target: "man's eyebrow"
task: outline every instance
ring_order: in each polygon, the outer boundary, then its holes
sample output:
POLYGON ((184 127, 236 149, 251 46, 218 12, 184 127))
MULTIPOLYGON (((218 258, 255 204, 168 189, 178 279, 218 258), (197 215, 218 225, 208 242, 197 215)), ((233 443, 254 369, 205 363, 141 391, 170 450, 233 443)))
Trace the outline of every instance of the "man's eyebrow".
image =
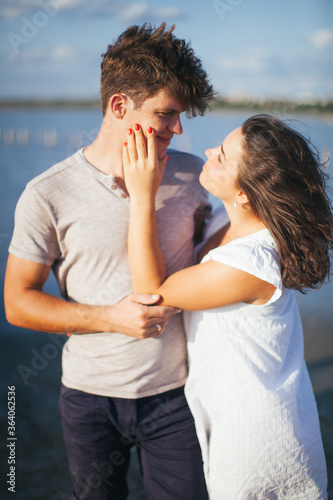
POLYGON ((182 113, 186 110, 185 109, 179 110, 180 109, 168 108, 158 108, 154 111, 156 112, 169 113, 182 113))
POLYGON ((225 154, 223 148, 223 144, 221 144, 221 148, 222 156, 223 154, 225 161, 226 159, 225 154))

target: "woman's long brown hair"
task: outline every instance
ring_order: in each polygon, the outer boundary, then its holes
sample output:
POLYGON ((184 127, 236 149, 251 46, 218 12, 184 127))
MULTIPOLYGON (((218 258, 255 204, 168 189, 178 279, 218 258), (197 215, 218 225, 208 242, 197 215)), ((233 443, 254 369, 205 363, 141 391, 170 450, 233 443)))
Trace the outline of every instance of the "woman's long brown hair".
POLYGON ((244 136, 242 159, 239 166, 238 185, 247 194, 252 209, 269 230, 277 245, 281 266, 282 281, 284 286, 304 292, 310 288, 316 288, 322 285, 330 270, 330 253, 333 247, 333 218, 331 204, 325 190, 325 175, 317 152, 307 139, 281 121, 269 115, 257 115, 245 121, 241 128, 244 136))

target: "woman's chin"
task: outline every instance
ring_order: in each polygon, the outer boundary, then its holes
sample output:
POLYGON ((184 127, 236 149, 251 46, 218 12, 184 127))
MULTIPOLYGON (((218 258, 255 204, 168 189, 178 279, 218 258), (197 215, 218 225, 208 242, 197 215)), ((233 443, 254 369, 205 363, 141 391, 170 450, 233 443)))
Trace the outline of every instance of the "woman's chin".
POLYGON ((205 178, 205 173, 206 172, 202 171, 199 176, 199 181, 202 187, 203 187, 209 192, 210 192, 208 186, 206 185, 205 178))

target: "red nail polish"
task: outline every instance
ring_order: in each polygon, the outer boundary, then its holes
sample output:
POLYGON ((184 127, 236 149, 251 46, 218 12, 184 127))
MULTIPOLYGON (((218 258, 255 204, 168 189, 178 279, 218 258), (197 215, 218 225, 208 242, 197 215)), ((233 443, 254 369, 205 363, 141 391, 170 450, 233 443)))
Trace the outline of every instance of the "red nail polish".
POLYGON ((135 130, 138 131, 140 127, 139 128, 139 124, 136 123, 134 126, 135 130))
POLYGON ((133 132, 131 128, 129 128, 128 131, 128 135, 132 135, 133 132))
POLYGON ((170 158, 170 157, 169 155, 166 159, 166 162, 168 162, 170 158))
POLYGON ((151 134, 152 133, 152 129, 149 125, 148 129, 148 133, 151 134))
POLYGON ((127 147, 128 143, 126 142, 124 142, 124 146, 127 147))

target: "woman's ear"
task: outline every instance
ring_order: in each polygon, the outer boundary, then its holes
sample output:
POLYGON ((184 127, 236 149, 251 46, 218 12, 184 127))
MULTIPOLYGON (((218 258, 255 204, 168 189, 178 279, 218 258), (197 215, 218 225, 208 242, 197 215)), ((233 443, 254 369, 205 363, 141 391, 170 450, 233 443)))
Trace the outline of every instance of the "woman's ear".
POLYGON ((247 196, 244 192, 240 191, 236 194, 235 198, 235 202, 236 201, 238 205, 244 205, 249 202, 249 200, 247 196))

